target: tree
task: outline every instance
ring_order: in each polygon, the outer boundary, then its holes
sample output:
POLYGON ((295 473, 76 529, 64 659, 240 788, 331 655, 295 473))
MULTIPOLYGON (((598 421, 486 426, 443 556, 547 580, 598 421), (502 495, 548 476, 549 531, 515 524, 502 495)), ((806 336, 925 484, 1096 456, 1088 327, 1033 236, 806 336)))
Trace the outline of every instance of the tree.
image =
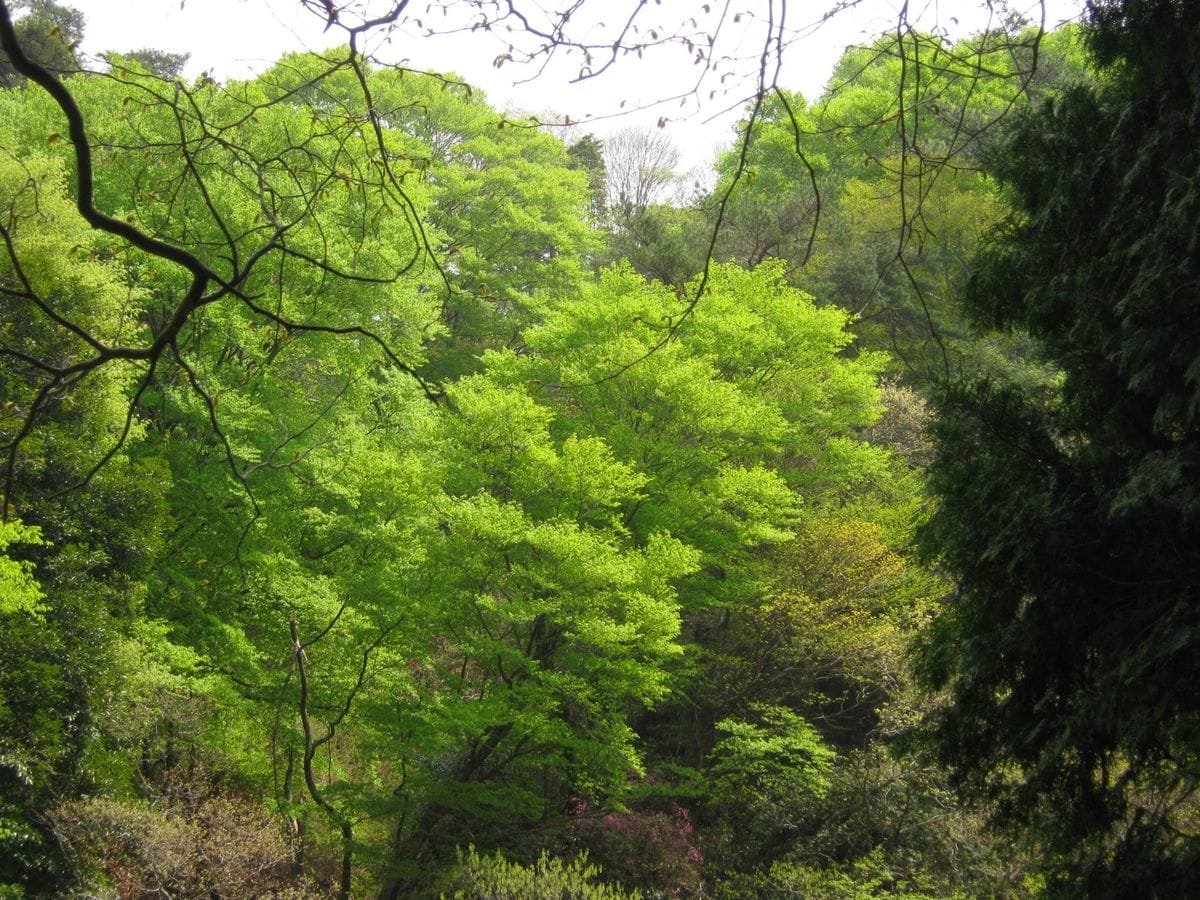
POLYGON ((980 173, 982 151, 995 140, 997 121, 1057 87, 1045 72, 1054 73, 1059 87, 1083 75, 1075 32, 1069 25, 1047 36, 1026 27, 1006 28, 953 42, 908 26, 867 46, 846 48, 823 94, 811 102, 791 91, 773 91, 738 128, 752 139, 727 151, 717 163, 722 177, 717 196, 728 189, 724 226, 715 243, 716 257, 754 266, 768 257, 784 260, 792 283, 856 314, 859 339, 867 346, 888 349, 910 379, 979 365, 974 344, 953 296, 970 271, 970 259, 988 227, 1001 220, 1007 209, 992 182, 980 173))
POLYGON ((654 203, 662 201, 664 192, 678 176, 676 170, 679 163, 679 152, 665 132, 648 129, 624 128, 605 140, 603 148, 609 208, 619 223, 644 210, 654 203))
POLYGON ((444 895, 459 900, 480 896, 492 897, 498 900, 554 900, 566 896, 587 900, 633 900, 642 895, 626 893, 621 887, 597 881, 603 874, 597 867, 589 864, 585 854, 567 863, 543 853, 533 865, 525 866, 507 861, 501 855, 481 856, 470 846, 465 854, 460 853, 458 866, 444 895))
POLYGON ((581 170, 587 174, 591 201, 590 208, 592 220, 597 223, 602 220, 606 208, 607 196, 607 174, 603 152, 604 146, 600 139, 589 133, 569 144, 567 153, 571 160, 570 167, 581 170))
MULTIPOLYGON (((19 0, 12 4, 14 11, 23 9, 25 14, 14 23, 14 32, 25 55, 47 70, 61 75, 76 71, 79 65, 74 50, 83 36, 85 23, 83 15, 72 7, 56 3, 51 0, 19 0)), ((13 87, 23 83, 28 74, 21 72, 7 49, 0 49, 0 87, 13 87)))
POLYGON ((668 194, 683 181, 678 171, 679 151, 664 132, 646 128, 626 127, 605 140, 603 148, 607 193, 605 218, 610 230, 607 252, 601 259, 606 264, 627 261, 642 275, 671 285, 681 292, 686 291, 688 282, 706 267, 710 234, 708 217, 693 209, 686 208, 668 194))
MULTIPOLYGON (((570 812, 583 799, 621 823, 595 845, 645 844, 635 862, 674 852, 678 884, 700 884, 689 815, 622 808, 637 800, 649 762, 702 769, 723 720, 742 736, 719 753, 789 763, 819 745, 802 717, 823 704, 792 689, 724 705, 708 683, 707 654, 787 594, 794 670, 812 658, 865 682, 883 666, 853 664, 853 613, 905 600, 871 582, 899 574, 885 499, 904 483, 886 452, 859 439, 878 414, 879 355, 852 349, 846 314, 785 285, 781 266, 711 266, 709 255, 729 194, 714 199, 713 222, 660 205, 645 210, 658 250, 645 256, 673 285, 648 283, 623 265, 589 278, 599 239, 588 209, 596 146, 571 153, 530 119, 504 116, 458 79, 373 62, 364 48, 393 29, 428 30, 404 4, 303 1, 346 41, 325 53, 290 54, 256 78, 223 84, 172 77, 172 60, 141 53, 65 77, 23 50, 20 16, 0 0, 0 41, 24 86, 0 94, 0 449, 4 450, 0 680, 0 879, 35 893, 67 893, 89 877, 66 859, 63 838, 110 877, 186 884, 227 856, 223 819, 251 806, 272 808, 290 836, 288 861, 272 839, 240 856, 272 882, 306 870, 343 897, 378 888, 395 897, 429 886, 455 845, 470 842, 524 861, 587 839, 570 812), (863 564, 839 567, 795 538, 800 532, 863 564), (157 867, 158 851, 187 845, 195 867, 157 867), (802 622, 819 617, 838 633, 806 641, 802 622), (783 557, 795 563, 785 585, 775 570, 783 557)), ((512 32, 496 65, 574 57, 582 79, 658 44, 684 48, 699 72, 721 64, 713 20, 660 23, 654 5, 634 1, 617 29, 521 1, 431 4, 454 27, 512 32)), ((762 46, 780 54, 789 34, 774 0, 762 46)), ((765 62, 752 70, 752 125, 774 78, 765 62)), ((778 807, 796 782, 762 771, 778 807)), ((234 872, 218 892, 269 889, 234 872)))
POLYGON ((140 64, 150 73, 164 79, 176 79, 181 77, 190 54, 177 54, 153 48, 144 48, 119 55, 119 59, 140 64))
POLYGON ((629 723, 634 711, 661 700, 668 688, 667 665, 679 654, 677 581, 696 568, 698 553, 663 530, 635 543, 619 523, 619 509, 634 502, 646 479, 614 456, 601 440, 573 435, 557 440, 550 433, 551 412, 520 390, 500 386, 481 375, 462 380, 450 395, 457 412, 445 416, 426 451, 444 486, 427 510, 426 561, 412 576, 405 596, 391 600, 403 608, 409 676, 427 685, 420 702, 389 716, 399 734, 425 733, 405 748, 407 816, 398 816, 394 864, 399 875, 386 887, 387 896, 404 896, 423 883, 423 868, 472 833, 491 842, 519 842, 523 832, 561 814, 572 792, 619 799, 630 773, 642 769, 641 753, 629 723))
POLYGON ((943 561, 959 579, 957 594, 922 644, 921 669, 929 687, 950 690, 950 702, 930 722, 937 749, 964 789, 993 803, 1001 819, 1040 838, 1060 892, 1093 896, 1179 896, 1190 892, 1200 860, 1196 791, 1200 781, 1200 707, 1190 686, 1200 660, 1200 496, 1195 475, 1200 455, 1200 336, 1195 316, 1200 198, 1190 179, 1200 166, 1195 115, 1200 83, 1193 61, 1200 43, 1200 14, 1192 4, 1112 1, 1093 4, 1087 42, 1103 77, 1099 86, 1080 86, 1021 119, 992 163, 1018 210, 987 251, 966 295, 971 312, 981 325, 1028 330, 1060 376, 1053 391, 993 379, 945 387, 938 402, 937 453, 930 477, 942 504, 922 537, 929 554, 943 561))
POLYGON ((771 856, 799 828, 797 820, 828 788, 829 773, 834 754, 822 741, 812 725, 786 707, 751 703, 746 720, 727 718, 717 723, 716 730, 723 736, 711 750, 711 765, 705 776, 713 782, 709 801, 724 812, 723 823, 730 833, 724 839, 735 848, 728 856, 771 856))

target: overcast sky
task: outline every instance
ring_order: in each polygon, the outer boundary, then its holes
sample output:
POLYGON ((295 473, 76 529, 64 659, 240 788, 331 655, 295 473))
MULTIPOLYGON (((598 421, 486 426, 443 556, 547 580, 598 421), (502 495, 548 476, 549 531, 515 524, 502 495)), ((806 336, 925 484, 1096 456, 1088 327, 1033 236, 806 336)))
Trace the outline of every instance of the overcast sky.
MULTIPOLYGON (((383 59, 419 68, 455 72, 485 91, 493 105, 515 111, 567 115, 598 134, 627 124, 654 125, 662 116, 668 120, 667 132, 681 149, 687 166, 704 165, 731 139, 731 129, 750 86, 745 80, 712 78, 693 97, 678 99, 693 86, 697 70, 681 46, 646 53, 646 58, 625 57, 601 76, 579 84, 570 83, 583 61, 577 57, 534 77, 536 68, 493 64, 506 47, 494 36, 459 34, 432 39, 416 34, 393 34, 389 42, 371 48, 383 59)), ((186 74, 194 76, 205 70, 218 79, 246 77, 263 70, 284 52, 301 49, 321 50, 341 42, 338 32, 291 0, 59 0, 83 11, 88 20, 84 48, 88 53, 152 48, 191 55, 186 74)), ((889 0, 859 0, 827 21, 819 19, 838 0, 794 0, 789 9, 796 40, 787 53, 782 83, 811 97, 819 93, 844 47, 867 41, 895 24, 900 3, 889 0)), ((908 17, 926 28, 942 27, 959 36, 983 28, 987 21, 987 4, 970 0, 908 3, 908 17)), ((700 0, 665 0, 653 13, 661 23, 697 15, 702 31, 725 4, 700 0), (706 23, 700 12, 705 5, 718 8, 706 23)), ((762 44, 753 16, 743 16, 737 28, 728 15, 723 26, 724 53, 748 56, 762 44)), ((1078 15, 1083 0, 1047 0, 1047 28, 1078 15)), ((1042 14, 1038 3, 1025 0, 1010 5, 1036 22, 1042 14)), ((626 4, 598 0, 586 9, 611 11, 626 4)), ((733 8, 754 10, 757 0, 743 0, 733 8)), ((751 64, 726 66, 746 73, 751 64)), ((418 0, 411 9, 425 9, 427 4, 418 0)), ((441 18, 423 24, 440 26, 441 18)))

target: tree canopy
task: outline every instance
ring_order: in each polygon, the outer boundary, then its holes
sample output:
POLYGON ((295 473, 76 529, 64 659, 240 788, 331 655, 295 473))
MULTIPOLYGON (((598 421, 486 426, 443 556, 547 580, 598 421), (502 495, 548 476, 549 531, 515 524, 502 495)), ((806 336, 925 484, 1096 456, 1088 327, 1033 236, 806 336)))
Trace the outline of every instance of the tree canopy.
POLYGON ((1185 894, 1196 865, 1195 661, 1197 330, 1188 313, 1195 290, 1196 15, 1174 2, 1096 3, 1089 25, 1047 33, 1016 17, 960 39, 898 13, 893 30, 845 50, 825 90, 808 99, 782 85, 780 62, 802 30, 779 0, 743 12, 697 3, 694 20, 638 1, 595 18, 596 5, 310 3, 333 47, 286 55, 248 78, 182 77, 183 58, 151 48, 90 59, 78 51, 84 21, 65 5, 0 3, 0 894, 283 896, 992 896, 1185 894), (683 51, 697 78, 683 103, 728 79, 749 87, 742 120, 713 172, 687 190, 662 132, 586 133, 499 109, 452 72, 419 72, 374 52, 385 38, 461 29, 502 40, 494 65, 568 66, 583 81, 642 53, 683 51))

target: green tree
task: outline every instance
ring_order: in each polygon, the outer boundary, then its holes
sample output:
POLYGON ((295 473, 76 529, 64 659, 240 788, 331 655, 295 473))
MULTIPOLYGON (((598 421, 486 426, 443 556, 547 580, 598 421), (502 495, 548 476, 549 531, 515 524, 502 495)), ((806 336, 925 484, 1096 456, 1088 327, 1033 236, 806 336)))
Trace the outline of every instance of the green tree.
POLYGON ((584 171, 588 176, 588 182, 591 199, 591 214, 593 222, 601 222, 604 215, 607 201, 607 173, 603 154, 604 148, 603 142, 594 135, 589 133, 569 144, 568 155, 571 160, 570 167, 584 171))
POLYGON ((427 559, 408 592, 409 639, 418 641, 413 675, 436 689, 402 715, 408 732, 423 722, 427 738, 411 748, 409 795, 415 807, 399 833, 398 856, 407 865, 438 858, 468 833, 497 842, 518 840, 521 830, 560 815, 572 793, 620 798, 630 773, 644 768, 629 719, 635 711, 662 699, 669 687, 665 665, 678 654, 679 611, 673 584, 695 568, 697 552, 662 532, 635 546, 619 523, 619 509, 634 501, 646 481, 594 437, 551 437, 551 412, 518 389, 501 388, 478 375, 459 384, 450 394, 457 412, 447 415, 433 451, 442 462, 445 493, 431 504, 427 559))
POLYGON ((686 302, 666 285, 647 281, 627 268, 611 269, 551 310, 542 325, 526 331, 526 355, 492 354, 485 358, 490 371, 503 383, 536 384, 538 394, 559 413, 554 426, 563 432, 602 438, 619 460, 643 474, 647 482, 632 500, 618 506, 617 522, 640 544, 659 531, 669 533, 700 552, 700 568, 678 584, 688 654, 672 668, 675 693, 641 728, 658 755, 695 767, 715 738, 715 720, 743 710, 713 708, 720 692, 697 676, 704 655, 719 645, 731 619, 737 620, 769 596, 774 578, 769 550, 788 541, 806 518, 827 505, 847 504, 868 484, 887 481, 887 454, 854 439, 854 429, 878 415, 875 375, 882 360, 871 354, 841 355, 850 341, 844 312, 831 308, 817 309, 807 295, 786 286, 776 263, 752 271, 714 265, 702 303, 685 319, 686 302), (674 341, 663 340, 673 321, 679 325, 674 341))
POLYGON ((800 819, 828 789, 833 753, 823 742, 812 725, 786 707, 751 703, 746 720, 729 718, 717 722, 716 731, 723 736, 710 751, 711 763, 705 776, 712 781, 708 802, 716 807, 725 830, 721 837, 727 846, 723 858, 742 864, 774 857, 794 836, 800 827, 800 819))
POLYGON ((606 270, 595 284, 583 284, 578 296, 562 299, 539 326, 526 332, 527 355, 491 354, 485 360, 498 379, 520 383, 532 380, 562 414, 557 427, 604 439, 619 459, 647 476, 646 500, 635 501, 622 511, 622 524, 641 540, 660 530, 674 534, 705 554, 705 570, 689 584, 687 604, 692 608, 738 602, 757 590, 751 571, 760 549, 788 539, 801 505, 844 496, 883 464, 884 455, 852 437, 854 427, 878 416, 875 374, 883 362, 877 355, 838 356, 851 340, 842 311, 816 308, 810 297, 785 285, 775 264, 751 272, 732 266, 714 267, 703 302, 686 318, 687 303, 665 285, 647 281, 627 268, 606 270), (673 323, 679 327, 675 340, 664 340, 673 323))
POLYGON ((152 48, 144 48, 116 55, 109 55, 110 62, 120 65, 122 61, 132 62, 144 67, 146 71, 160 78, 167 79, 173 79, 180 78, 190 55, 186 53, 180 54, 152 48))
POLYGON ((482 896, 503 900, 555 900, 567 896, 581 900, 636 900, 642 896, 639 892, 626 892, 620 887, 597 881, 602 873, 597 867, 589 864, 585 854, 569 862, 542 854, 533 865, 525 866, 505 860, 502 856, 480 856, 472 845, 464 855, 460 852, 458 866, 444 896, 460 900, 482 896))
POLYGON ((442 78, 407 76, 385 70, 377 73, 376 96, 392 108, 393 127, 422 138, 430 164, 426 175, 433 195, 425 223, 440 236, 435 248, 442 257, 448 290, 440 312, 447 334, 434 345, 426 370, 432 377, 455 377, 478 369, 477 357, 488 348, 519 347, 522 328, 536 321, 542 299, 568 291, 584 277, 588 257, 600 247, 599 235, 589 224, 591 174, 578 166, 561 141, 527 121, 512 121, 485 103, 480 92, 442 78))
POLYGON ((111 737, 124 702, 105 703, 103 697, 131 671, 121 652, 140 641, 127 629, 143 607, 146 574, 158 554, 167 524, 162 495, 166 473, 159 461, 120 445, 122 434, 136 443, 145 432, 144 424, 129 417, 127 399, 134 373, 117 364, 74 391, 44 392, 42 374, 30 359, 68 360, 85 346, 78 334, 62 324, 68 320, 100 341, 117 341, 128 326, 128 311, 142 299, 124 280, 121 266, 107 257, 105 244, 75 211, 62 168, 45 136, 30 146, 21 139, 21 91, 0 93, 7 117, 0 129, 0 192, 5 204, 0 234, 7 251, 0 259, 0 314, 5 352, 0 357, 0 382, 5 398, 0 431, 9 462, 5 488, 5 602, 0 605, 0 753, 6 762, 0 786, 2 881, 18 881, 40 891, 57 891, 69 875, 46 817, 48 806, 95 783, 97 758, 92 752, 111 737), (27 413, 40 399, 43 406, 38 433, 20 442, 27 413), (57 306, 58 320, 45 312, 57 306))
POLYGON ((1010 190, 1017 213, 985 255, 966 297, 977 322, 1029 331, 1062 379, 1052 393, 997 380, 947 386, 939 402, 938 449, 931 478, 942 505, 924 534, 924 543, 960 580, 957 594, 922 644, 922 672, 930 687, 950 689, 951 701, 931 718, 941 758, 955 767, 960 786, 992 803, 1001 818, 1040 837, 1062 894, 1097 896, 1180 896, 1192 889, 1200 855, 1195 791, 1200 773, 1199 711, 1191 684, 1200 654, 1196 593, 1200 580, 1200 503, 1194 469, 1200 457, 1199 335, 1194 314, 1200 203, 1192 179, 1199 166, 1195 116, 1200 80, 1191 62, 1200 43, 1200 16, 1193 5, 1164 2, 1095 3, 1088 41, 1104 81, 1097 87, 1079 87, 1021 120, 993 165, 1010 190))
MULTIPOLYGON (((84 34, 85 20, 83 14, 72 7, 47 0, 17 0, 11 7, 24 13, 14 24, 15 33, 26 54, 53 73, 66 74, 77 70, 79 65, 74 51, 84 34)), ((24 83, 24 78, 17 70, 7 52, 0 48, 0 87, 11 88, 24 83)))
POLYGON ((971 257, 988 227, 1002 219, 1007 209, 993 182, 980 174, 981 155, 1006 115, 1083 75, 1073 27, 1045 36, 1033 29, 1001 30, 954 42, 908 27, 866 46, 849 48, 839 61, 822 95, 813 101, 780 89, 752 108, 737 130, 749 135, 720 158, 717 197, 730 193, 724 208, 725 226, 717 236, 716 256, 754 266, 768 257, 784 260, 790 282, 856 314, 860 343, 889 350, 910 377, 981 365, 954 295, 969 273, 971 257))

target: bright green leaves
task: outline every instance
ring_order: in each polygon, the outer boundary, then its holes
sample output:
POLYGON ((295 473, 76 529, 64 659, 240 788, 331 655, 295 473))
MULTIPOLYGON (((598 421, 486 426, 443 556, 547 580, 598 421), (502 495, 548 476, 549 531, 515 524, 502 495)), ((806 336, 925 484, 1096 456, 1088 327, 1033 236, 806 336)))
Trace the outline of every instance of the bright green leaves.
POLYGON ((76 96, 93 124, 97 154, 109 154, 99 197, 106 209, 122 209, 154 233, 194 247, 199 257, 224 278, 244 280, 278 298, 265 284, 294 284, 288 307, 270 306, 286 317, 312 320, 315 312, 299 301, 302 294, 343 290, 348 279, 364 289, 352 311, 360 312, 371 283, 390 283, 414 267, 424 252, 414 218, 427 213, 427 194, 418 182, 399 184, 378 150, 351 72, 304 57, 290 57, 253 82, 190 88, 125 71, 119 80, 88 79, 77 85, 76 96), (332 101, 339 90, 346 92, 335 116, 332 101), (287 80, 289 93, 281 96, 278 88, 287 80), (262 281, 252 276, 261 267, 262 281))
POLYGON ((503 387, 484 377, 476 376, 461 380, 449 394, 456 414, 447 418, 446 432, 462 455, 449 470, 447 486, 452 493, 465 496, 484 490, 503 500, 518 498, 525 508, 538 515, 602 527, 621 528, 618 512, 623 505, 635 501, 648 478, 618 460, 601 439, 570 434, 556 447, 549 434, 554 411, 537 404, 531 396, 517 389, 503 387))
POLYGON ((552 412, 521 391, 476 376, 459 383, 430 445, 446 468, 446 495, 432 501, 433 529, 425 536, 428 558, 415 600, 424 624, 420 639, 430 647, 430 675, 447 686, 438 717, 474 747, 469 769, 454 773, 462 780, 499 777, 507 751, 525 745, 541 759, 558 759, 559 774, 606 793, 620 789, 627 771, 641 767, 625 717, 629 704, 651 704, 665 693, 663 662, 678 654, 679 613, 673 583, 696 567, 697 554, 666 534, 652 537, 643 549, 632 547, 616 516, 621 507, 636 501, 646 481, 597 439, 572 435, 560 441, 550 435, 552 412))
POLYGON ((557 303, 539 326, 525 333, 528 356, 494 354, 486 358, 490 373, 508 383, 536 382, 546 400, 561 411, 554 429, 603 438, 616 457, 645 476, 644 497, 625 507, 625 521, 636 537, 664 530, 703 551, 713 576, 691 603, 710 590, 730 600, 738 596, 738 554, 786 539, 803 503, 815 501, 861 467, 875 468, 871 450, 849 438, 855 425, 871 421, 876 415, 875 373, 881 361, 869 354, 843 358, 839 352, 848 344, 844 312, 814 308, 810 297, 783 284, 776 266, 751 271, 715 266, 705 295, 692 311, 667 287, 646 282, 627 269, 607 270, 576 299, 557 303), (823 484, 803 498, 794 488, 816 485, 818 471, 823 484))
POLYGON ((713 747, 710 776, 716 780, 720 792, 727 795, 727 800, 751 809, 769 819, 780 811, 779 806, 793 803, 804 795, 821 795, 826 788, 833 752, 823 744, 811 725, 785 707, 757 705, 751 709, 755 720, 726 719, 717 724, 717 731, 725 736, 713 747))
POLYGON ((707 775, 712 785, 708 801, 722 824, 723 853, 731 860, 749 862, 760 847, 799 829, 803 816, 827 790, 834 756, 811 725, 787 707, 754 704, 744 718, 726 718, 715 725, 720 738, 710 753, 712 763, 707 775))
MULTIPOLYGON (((119 266, 99 258, 104 246, 74 209, 60 166, 40 153, 22 158, 9 121, 0 127, 0 195, 6 199, 0 223, 7 245, 0 258, 0 342, 7 350, 0 365, 0 376, 5 380, 4 408, 0 415, 0 436, 13 439, 34 412, 45 419, 69 426, 81 440, 72 442, 70 451, 50 433, 35 434, 25 453, 44 464, 49 446, 55 446, 56 464, 70 464, 80 474, 118 439, 126 424, 125 389, 135 375, 133 366, 119 360, 76 388, 44 393, 45 373, 38 362, 67 367, 93 354, 93 342, 117 343, 137 333, 142 296, 123 282, 119 266)), ((11 92, 0 93, 0 110, 13 101, 11 92)))
POLYGON ((477 355, 489 347, 514 346, 521 329, 528 324, 538 296, 568 291, 585 276, 587 257, 599 249, 599 238, 585 220, 590 201, 586 174, 571 168, 571 160, 561 142, 526 122, 498 128, 504 115, 486 104, 480 94, 453 80, 388 70, 372 73, 370 85, 386 125, 411 137, 407 152, 397 155, 413 168, 405 183, 419 181, 430 198, 423 220, 424 235, 436 255, 441 296, 440 319, 452 337, 440 342, 427 370, 441 378, 477 369, 477 355))
POLYGON ((788 450, 818 459, 826 442, 874 421, 879 413, 876 377, 886 364, 884 354, 869 352, 846 353, 854 337, 846 330, 852 318, 842 310, 831 306, 818 307, 811 296, 786 285, 783 264, 774 260, 751 271, 733 266, 716 267, 712 273, 706 297, 696 311, 694 327, 684 328, 680 340, 714 364, 723 377, 735 383, 744 395, 759 397, 779 410, 786 421, 788 450))
POLYGON ((642 896, 638 893, 627 893, 619 887, 600 882, 603 871, 588 863, 586 853, 565 864, 559 857, 551 857, 544 851, 533 865, 525 866, 507 861, 502 855, 480 856, 471 845, 465 854, 458 850, 458 865, 446 890, 454 892, 441 895, 460 900, 480 896, 492 897, 498 900, 529 900, 533 898, 556 898, 567 896, 581 900, 631 900, 642 896))
POLYGON ((534 486, 520 483, 521 478, 541 478, 543 466, 553 452, 546 444, 551 411, 540 406, 522 392, 505 390, 477 376, 460 382, 450 396, 459 414, 448 422, 449 437, 460 445, 464 453, 463 466, 456 471, 457 492, 468 494, 486 487, 508 500, 514 490, 534 486))
POLYGON ((7 522, 0 522, 0 616, 8 616, 16 613, 37 614, 39 603, 44 597, 34 575, 31 563, 10 558, 7 553, 9 546, 15 543, 39 545, 43 543, 39 529, 25 526, 17 519, 7 522))
POLYGON ((623 523, 619 515, 622 506, 640 498, 648 478, 633 468, 618 461, 607 444, 598 438, 582 437, 572 434, 564 440, 552 470, 552 479, 548 487, 549 495, 560 499, 555 514, 572 518, 576 521, 600 523, 619 531, 623 530, 623 523))
POLYGON ((670 581, 692 569, 695 557, 670 539, 659 539, 653 553, 625 552, 604 535, 564 521, 531 522, 519 508, 482 495, 448 503, 441 507, 445 536, 430 549, 434 565, 457 562, 437 593, 438 611, 454 633, 463 635, 462 652, 470 652, 476 664, 490 670, 492 654, 509 655, 512 669, 495 673, 502 678, 513 678, 518 671, 535 678, 533 670, 554 670, 562 663, 592 686, 588 689, 646 701, 660 694, 659 675, 652 667, 642 670, 640 664, 677 653, 673 643, 679 624, 670 581))

